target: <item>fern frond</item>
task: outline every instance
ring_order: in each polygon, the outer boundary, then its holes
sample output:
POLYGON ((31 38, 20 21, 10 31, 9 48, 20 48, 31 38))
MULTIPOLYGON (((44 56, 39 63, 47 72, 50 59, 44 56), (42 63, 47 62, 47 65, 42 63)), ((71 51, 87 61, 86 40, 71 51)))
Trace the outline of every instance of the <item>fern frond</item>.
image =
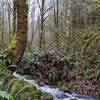
POLYGON ((2 100, 6 99, 11 100, 15 100, 13 96, 12 96, 8 93, 5 91, 0 91, 0 97, 2 97, 4 99, 2 100))

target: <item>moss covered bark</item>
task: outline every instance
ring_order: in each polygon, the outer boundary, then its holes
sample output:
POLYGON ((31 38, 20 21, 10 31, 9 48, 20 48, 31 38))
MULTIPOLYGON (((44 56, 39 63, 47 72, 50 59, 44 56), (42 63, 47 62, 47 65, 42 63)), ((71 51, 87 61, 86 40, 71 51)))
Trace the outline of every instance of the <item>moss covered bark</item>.
POLYGON ((12 62, 12 64, 14 64, 19 65, 23 55, 26 48, 27 42, 27 37, 28 23, 27 21, 28 17, 27 19, 28 11, 28 5, 26 4, 26 0, 16 0, 16 13, 17 17, 16 22, 17 23, 16 26, 17 26, 16 29, 17 30, 13 37, 12 41, 10 45, 6 51, 12 62))

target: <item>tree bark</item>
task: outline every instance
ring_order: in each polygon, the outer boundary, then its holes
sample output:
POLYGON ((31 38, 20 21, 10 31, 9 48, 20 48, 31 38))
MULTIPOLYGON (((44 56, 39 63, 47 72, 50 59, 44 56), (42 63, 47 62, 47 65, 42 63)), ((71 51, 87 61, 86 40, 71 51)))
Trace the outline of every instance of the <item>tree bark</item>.
POLYGON ((45 0, 40 1, 42 2, 41 8, 39 9, 41 9, 40 12, 41 16, 40 14, 40 19, 41 23, 40 21, 40 26, 39 39, 39 48, 42 50, 46 49, 45 48, 45 32, 44 25, 44 21, 45 13, 44 15, 45 8, 44 10, 45 6, 45 0))
POLYGON ((27 37, 28 23, 27 21, 28 17, 27 19, 28 11, 28 5, 26 4, 26 0, 15 0, 16 6, 16 20, 17 20, 15 24, 16 24, 16 34, 15 32, 12 40, 12 41, 10 45, 6 51, 7 54, 10 59, 11 59, 12 63, 12 64, 16 65, 20 65, 20 61, 22 60, 23 55, 26 48, 27 42, 27 37))

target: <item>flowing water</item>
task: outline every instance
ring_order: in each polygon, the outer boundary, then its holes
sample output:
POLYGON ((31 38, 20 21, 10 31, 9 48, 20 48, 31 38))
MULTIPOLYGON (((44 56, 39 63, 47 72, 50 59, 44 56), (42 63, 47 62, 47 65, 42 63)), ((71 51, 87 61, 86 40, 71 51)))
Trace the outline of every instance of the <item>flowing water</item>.
POLYGON ((89 96, 72 93, 70 94, 68 93, 64 93, 63 91, 59 91, 61 90, 57 88, 50 88, 50 87, 46 85, 42 87, 38 85, 35 81, 36 80, 29 80, 25 78, 21 75, 20 75, 15 72, 12 74, 17 78, 22 78, 24 81, 29 83, 35 85, 37 89, 38 89, 43 93, 47 93, 51 94, 54 98, 54 100, 100 100, 100 99, 97 99, 99 98, 89 96))

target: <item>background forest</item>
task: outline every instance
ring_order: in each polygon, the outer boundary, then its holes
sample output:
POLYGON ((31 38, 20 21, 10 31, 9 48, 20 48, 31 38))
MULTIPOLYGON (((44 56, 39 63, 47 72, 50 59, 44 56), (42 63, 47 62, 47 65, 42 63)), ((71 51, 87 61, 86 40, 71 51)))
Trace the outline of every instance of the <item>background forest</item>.
MULTIPOLYGON (((14 77, 11 74, 16 71, 22 75, 29 75, 32 79, 36 79, 40 84, 42 81, 42 85, 47 84, 51 86, 55 86, 59 87, 63 91, 68 92, 72 91, 78 93, 96 96, 100 96, 100 0, 0 0, 0 57, 0 62, 1 78, 4 82, 8 78, 7 82, 11 81, 14 77), (7 69, 11 70, 10 75, 8 75, 9 71, 6 71, 7 76, 4 74, 7 69), (1 73, 3 69, 5 71, 1 73)), ((38 96, 35 96, 38 99, 35 100, 40 100, 42 93, 36 89, 38 96)), ((10 98, 19 98, 21 97, 17 97, 18 94, 16 92, 16 97, 13 92, 10 98)), ((17 99, 20 100, 32 100, 24 98, 25 99, 17 99)), ((19 81, 16 78, 17 82, 23 82, 19 81)), ((6 88, 9 86, 7 84, 6 88)), ((49 100, 48 98, 44 100, 49 100)), ((29 86, 29 88, 33 86, 29 86)), ((34 97, 33 93, 32 96, 34 97)), ((26 84, 28 83, 23 83, 26 84)), ((33 91, 35 86, 32 91, 33 91)), ((1 99, 4 100, 6 99, 1 99)), ((9 99, 12 100, 14 99, 9 99)))

